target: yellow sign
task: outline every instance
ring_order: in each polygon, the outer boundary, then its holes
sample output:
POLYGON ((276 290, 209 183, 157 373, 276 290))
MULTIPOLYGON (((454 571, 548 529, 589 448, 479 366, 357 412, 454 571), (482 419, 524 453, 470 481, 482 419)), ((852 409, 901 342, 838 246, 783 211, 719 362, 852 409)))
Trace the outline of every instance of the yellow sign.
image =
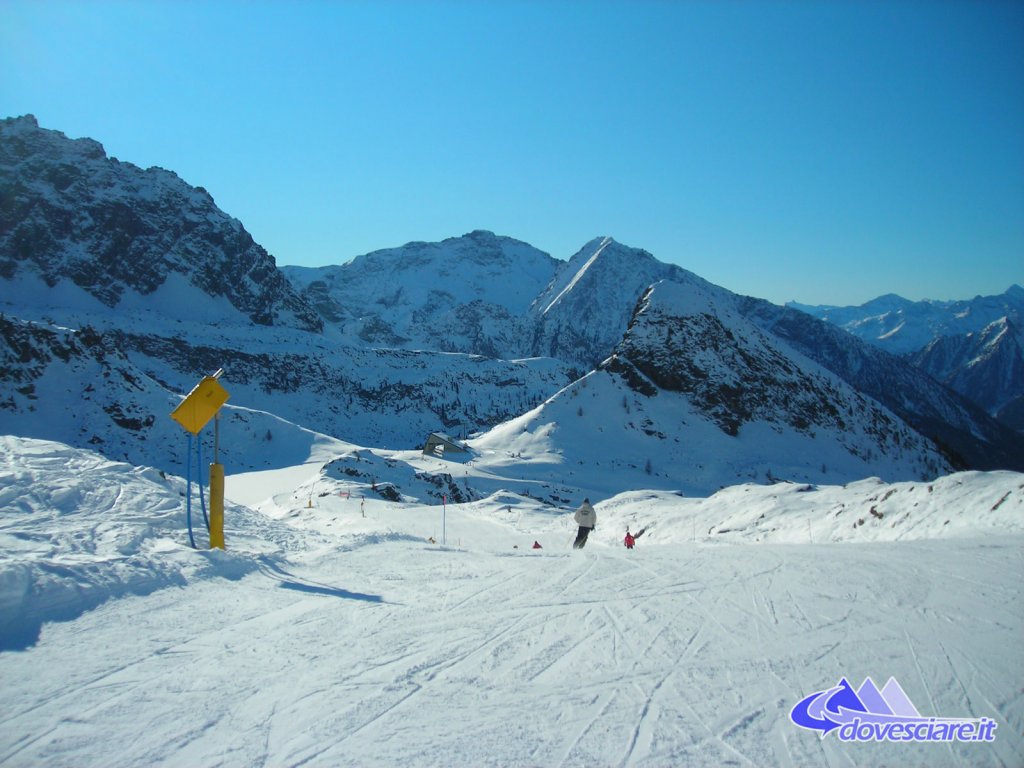
POLYGON ((198 384, 170 415, 176 421, 186 430, 197 435, 228 399, 229 395, 216 378, 212 376, 206 376, 198 384))

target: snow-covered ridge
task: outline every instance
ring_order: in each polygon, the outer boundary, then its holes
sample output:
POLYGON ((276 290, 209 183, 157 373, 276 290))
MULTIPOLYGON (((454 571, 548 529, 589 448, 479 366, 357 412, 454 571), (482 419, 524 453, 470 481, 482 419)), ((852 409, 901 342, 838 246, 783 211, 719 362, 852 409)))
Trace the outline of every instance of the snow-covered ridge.
POLYGON ((918 352, 909 357, 912 362, 931 376, 983 406, 991 414, 998 417, 1004 410, 1024 401, 1024 326, 1003 316, 980 330, 958 335, 937 337, 918 352))
POLYGON ((596 249, 579 270, 574 274, 566 285, 558 293, 544 308, 541 314, 546 315, 561 299, 565 295, 573 289, 611 241, 611 237, 604 237, 596 249))
POLYGON ((781 483, 773 485, 748 484, 726 488, 707 498, 685 499, 652 492, 634 492, 611 498, 604 505, 605 515, 617 521, 620 527, 632 523, 634 531, 647 521, 658 521, 651 535, 651 542, 714 541, 737 543, 808 543, 922 540, 1024 534, 1024 474, 1009 472, 966 472, 943 476, 931 482, 886 483, 875 477, 840 486, 781 483))
POLYGON ((0 382, 6 395, 0 399, 0 424, 6 433, 58 440, 103 451, 108 457, 175 471, 182 465, 185 435, 168 415, 201 376, 225 367, 225 384, 231 396, 221 423, 223 460, 236 471, 285 466, 303 462, 316 435, 325 431, 367 445, 398 447, 420 446, 428 433, 438 428, 438 415, 475 430, 519 413, 569 381, 564 366, 552 360, 506 361, 459 355, 331 347, 313 335, 287 337, 282 344, 270 334, 231 336, 201 344, 185 333, 166 336, 88 328, 75 330, 0 315, 0 382), (316 432, 301 425, 316 425, 316 432))

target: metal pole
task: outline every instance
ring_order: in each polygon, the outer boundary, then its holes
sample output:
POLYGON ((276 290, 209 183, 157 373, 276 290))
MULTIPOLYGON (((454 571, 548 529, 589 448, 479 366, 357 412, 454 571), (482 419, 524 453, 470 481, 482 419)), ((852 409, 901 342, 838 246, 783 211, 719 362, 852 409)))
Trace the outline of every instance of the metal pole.
POLYGON ((192 446, 192 433, 188 433, 188 440, 186 470, 186 517, 189 540, 193 549, 197 548, 195 542, 192 528, 191 515, 191 468, 192 446))

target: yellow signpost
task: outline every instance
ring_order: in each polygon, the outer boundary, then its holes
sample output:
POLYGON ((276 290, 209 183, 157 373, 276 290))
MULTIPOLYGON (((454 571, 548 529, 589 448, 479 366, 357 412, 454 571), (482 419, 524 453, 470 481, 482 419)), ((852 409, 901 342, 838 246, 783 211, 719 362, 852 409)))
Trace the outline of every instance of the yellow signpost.
MULTIPOLYGON (((218 413, 221 407, 228 401, 229 395, 218 380, 224 370, 220 369, 214 375, 204 377, 199 383, 169 415, 188 432, 198 437, 199 433, 211 418, 215 419, 214 461, 209 467, 210 510, 209 527, 210 548, 225 548, 223 528, 224 512, 224 467, 219 462, 219 424, 218 413)), ((191 467, 191 455, 187 459, 191 467)), ((189 530, 191 538, 191 521, 189 530)))

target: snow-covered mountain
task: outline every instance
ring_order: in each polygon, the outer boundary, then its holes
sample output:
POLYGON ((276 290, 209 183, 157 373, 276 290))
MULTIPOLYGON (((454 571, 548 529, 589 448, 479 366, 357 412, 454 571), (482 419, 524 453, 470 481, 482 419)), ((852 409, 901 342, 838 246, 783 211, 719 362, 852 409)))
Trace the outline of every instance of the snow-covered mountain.
MULTIPOLYGON (((438 342, 439 327, 447 334, 446 347, 487 355, 500 348, 522 356, 552 356, 585 372, 603 360, 622 338, 644 292, 655 282, 702 286, 717 306, 708 313, 735 311, 745 315, 764 332, 784 342, 784 347, 810 358, 883 405, 939 444, 956 466, 985 468, 1006 467, 1024 468, 1024 449, 1019 439, 910 365, 803 313, 757 300, 736 296, 675 265, 664 264, 644 250, 628 247, 606 236, 592 240, 566 262, 529 260, 555 269, 549 282, 523 313, 524 294, 493 307, 493 317, 501 320, 485 329, 481 323, 461 327, 450 319, 476 313, 479 301, 459 305, 454 293, 431 323, 402 321, 400 335, 393 332, 395 325, 386 326, 386 338, 408 347, 421 348, 438 342)), ((513 265, 497 254, 501 248, 529 248, 520 243, 482 231, 436 244, 416 243, 358 258, 348 265, 314 270, 286 267, 300 291, 315 303, 324 289, 338 306, 347 302, 372 319, 373 327, 385 328, 376 315, 397 296, 397 317, 423 318, 438 310, 433 298, 445 292, 449 278, 440 274, 442 266, 470 263, 465 272, 496 284, 475 288, 460 286, 460 295, 498 294, 517 281, 513 265), (387 279, 362 280, 351 269, 365 258, 373 263, 373 275, 387 275, 387 279), (332 288, 308 280, 316 274, 333 275, 332 288), (373 285, 386 286, 387 294, 372 294, 373 285), (488 263, 486 276, 472 264, 488 263), (342 287, 348 283, 360 286, 357 291, 342 287)), ((699 345, 677 350, 683 356, 702 354, 699 345)), ((545 270, 532 270, 536 277, 545 270)))
POLYGON ((948 462, 931 443, 890 412, 814 362, 789 349, 744 317, 726 292, 697 280, 688 284, 660 281, 645 293, 622 341, 597 371, 571 385, 534 410, 470 442, 488 465, 502 455, 521 466, 524 479, 552 484, 582 485, 581 476, 590 478, 584 490, 600 498, 614 493, 617 486, 680 490, 702 496, 728 484, 784 478, 806 482, 824 482, 837 477, 927 478, 950 471, 948 462))
POLYGON ((934 339, 921 350, 908 356, 912 363, 933 377, 985 407, 992 414, 998 416, 1016 402, 1024 401, 1024 326, 1004 316, 981 329, 961 335, 940 336, 934 339))
POLYGON ((344 337, 356 343, 393 348, 464 352, 508 359, 532 357, 526 314, 532 300, 551 280, 561 262, 525 243, 481 230, 437 243, 417 242, 360 256, 344 265, 315 268, 287 266, 281 270, 330 323, 337 325, 344 337))
POLYGON ((883 296, 856 307, 812 306, 792 303, 787 305, 832 323, 878 348, 907 357, 914 365, 982 407, 987 412, 1020 432, 1024 424, 1011 415, 1021 410, 1018 404, 1024 396, 1024 288, 1014 284, 1005 293, 995 296, 981 296, 961 301, 911 301, 895 295, 883 296))
MULTIPOLYGON (((550 399, 565 399, 567 385, 616 351, 640 357, 639 344, 687 328, 689 343, 674 345, 667 376, 702 370, 707 379, 643 407, 651 411, 610 430, 603 456, 623 452, 617 463, 645 468, 657 434, 674 443, 690 440, 689 418, 708 423, 729 462, 706 476, 682 466, 696 458, 680 453, 657 487, 706 487, 767 474, 766 455, 780 433, 791 450, 772 476, 810 478, 824 465, 835 479, 852 479, 866 473, 913 479, 950 466, 912 432, 940 439, 951 466, 1014 466, 984 415, 972 413, 929 377, 904 374, 915 369, 879 352, 809 316, 736 296, 648 253, 601 236, 564 263, 517 240, 479 231, 438 243, 415 243, 369 254, 339 267, 287 268, 291 283, 235 221, 216 208, 208 195, 171 174, 106 158, 100 145, 39 128, 31 117, 4 121, 0 135, 5 207, 13 213, 0 234, 0 309, 5 315, 0 430, 101 448, 109 457, 178 468, 183 437, 165 414, 200 377, 222 367, 240 442, 225 434, 224 449, 237 468, 267 467, 267 441, 292 434, 298 455, 309 448, 309 430, 367 446, 412 449, 438 428, 464 438, 516 418, 550 399), (832 436, 827 461, 799 459, 825 431, 832 436), (889 379, 852 374, 886 368, 900 371, 898 392, 889 379), (703 307, 696 321, 687 290, 702 297, 703 307), (905 453, 897 460, 890 435, 898 435, 905 453), (638 429, 643 448, 626 450, 638 429), (894 473, 874 468, 884 455, 894 473), (853 415, 825 418, 844 409, 853 415)), ((616 412, 635 395, 619 371, 605 367, 600 375, 624 390, 597 408, 616 412)), ((589 447, 567 442, 560 449, 590 457, 589 447)))
POLYGON ((167 468, 178 466, 173 447, 184 438, 167 414, 201 377, 222 367, 234 417, 248 421, 235 436, 251 455, 233 457, 242 468, 263 466, 258 436, 282 434, 308 426, 372 445, 403 447, 420 444, 428 433, 441 428, 462 436, 523 412, 571 380, 569 366, 550 359, 517 362, 432 351, 392 350, 345 344, 300 295, 238 222, 219 210, 206 192, 159 168, 146 170, 107 157, 99 143, 40 128, 31 116, 0 121, 0 311, 4 316, 0 341, 0 431, 65 440, 74 445, 99 447, 111 457, 167 468))
POLYGON ((342 265, 316 268, 286 266, 281 269, 308 301, 350 341, 401 349, 433 349, 508 358, 549 357, 560 359, 585 371, 596 365, 621 338, 637 299, 652 282, 686 274, 678 267, 659 262, 648 252, 625 246, 608 237, 595 238, 567 261, 559 261, 523 242, 484 231, 477 231, 436 243, 416 242, 367 254, 342 265))
POLYGON ((239 315, 261 325, 281 325, 314 332, 323 328, 321 318, 298 296, 276 267, 275 261, 238 222, 221 211, 203 188, 190 186, 173 173, 156 167, 146 170, 108 157, 100 144, 90 139, 70 140, 59 132, 40 128, 32 116, 0 120, 0 198, 4 203, 0 226, 0 274, 17 293, 40 293, 95 310, 102 306, 125 314, 140 306, 165 306, 168 313, 189 316, 195 303, 210 308, 219 299, 216 315, 235 320, 239 315))

